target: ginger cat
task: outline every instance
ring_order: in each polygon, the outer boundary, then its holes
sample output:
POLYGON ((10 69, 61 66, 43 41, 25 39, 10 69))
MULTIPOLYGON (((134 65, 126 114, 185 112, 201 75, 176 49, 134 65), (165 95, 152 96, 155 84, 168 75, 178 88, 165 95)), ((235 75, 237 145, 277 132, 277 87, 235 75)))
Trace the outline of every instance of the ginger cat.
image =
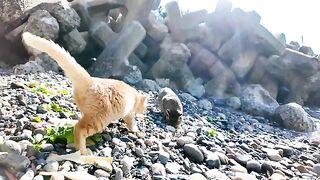
POLYGON ((57 44, 53 42, 27 32, 22 34, 22 39, 27 48, 35 49, 46 53, 55 60, 64 71, 67 77, 72 81, 73 93, 73 97, 77 106, 82 114, 82 118, 77 123, 74 127, 74 139, 77 150, 80 150, 81 154, 87 154, 86 145, 86 138, 104 130, 107 126, 107 125, 113 121, 123 118, 129 130, 133 132, 139 131, 134 119, 136 113, 143 113, 146 109, 148 96, 140 94, 136 89, 125 83, 125 82, 113 79, 106 79, 94 77, 91 77, 87 71, 80 65, 76 61, 69 53, 57 44))
POLYGON ((165 117, 165 119, 168 124, 177 128, 179 127, 183 120, 183 107, 181 102, 178 96, 174 93, 172 89, 166 87, 161 89, 158 96, 158 102, 161 111, 165 117))

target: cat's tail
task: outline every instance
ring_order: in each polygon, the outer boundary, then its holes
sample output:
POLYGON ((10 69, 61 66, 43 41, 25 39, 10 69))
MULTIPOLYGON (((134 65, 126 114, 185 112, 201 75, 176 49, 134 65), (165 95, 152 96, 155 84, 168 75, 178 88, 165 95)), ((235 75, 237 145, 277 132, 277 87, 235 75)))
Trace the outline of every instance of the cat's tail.
POLYGON ((53 58, 64 71, 66 76, 71 80, 74 87, 78 90, 85 90, 92 82, 92 80, 88 72, 79 64, 76 61, 65 49, 61 47, 57 44, 50 40, 48 40, 32 34, 28 32, 24 32, 22 35, 22 39, 25 45, 26 45, 39 51, 47 53, 51 58, 53 58))

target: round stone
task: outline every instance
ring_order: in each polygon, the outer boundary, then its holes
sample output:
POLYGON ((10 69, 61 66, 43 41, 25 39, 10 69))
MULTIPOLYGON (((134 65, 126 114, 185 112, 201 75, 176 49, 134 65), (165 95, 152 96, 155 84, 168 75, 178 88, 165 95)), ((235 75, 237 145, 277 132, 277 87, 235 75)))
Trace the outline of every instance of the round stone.
POLYGON ((218 155, 214 153, 210 153, 207 158, 206 161, 207 166, 210 168, 215 168, 219 169, 221 165, 220 159, 218 155))
POLYGON ((170 157, 169 153, 168 153, 164 151, 159 151, 159 159, 162 164, 166 164, 170 158, 170 157))
POLYGON ((60 164, 56 161, 51 161, 47 163, 43 168, 45 171, 50 172, 54 172, 58 171, 59 165, 60 164))
POLYGON ((249 162, 248 160, 246 167, 249 172, 254 171, 258 173, 262 172, 261 171, 261 165, 258 161, 254 160, 250 160, 249 162))
POLYGON ((206 180, 207 178, 203 175, 199 173, 196 173, 192 174, 189 178, 189 180, 206 180))
POLYGON ((251 158, 247 155, 243 154, 245 155, 237 153, 234 158, 235 161, 244 166, 246 166, 247 162, 251 160, 251 158))
POLYGON ((200 150, 196 145, 192 144, 186 144, 185 146, 184 144, 183 150, 184 152, 190 160, 194 162, 199 163, 203 162, 204 158, 204 156, 200 150))
POLYGON ((312 170, 312 171, 318 175, 319 177, 320 175, 320 164, 318 163, 319 164, 315 164, 312 170))

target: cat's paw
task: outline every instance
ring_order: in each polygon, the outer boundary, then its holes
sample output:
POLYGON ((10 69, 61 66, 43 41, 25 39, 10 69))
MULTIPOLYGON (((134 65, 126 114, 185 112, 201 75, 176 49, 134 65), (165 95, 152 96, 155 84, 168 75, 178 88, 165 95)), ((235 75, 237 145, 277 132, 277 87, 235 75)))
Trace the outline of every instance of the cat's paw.
POLYGON ((86 155, 90 156, 94 154, 93 153, 89 148, 84 149, 80 150, 81 154, 82 155, 86 155))
POLYGON ((131 127, 130 130, 130 131, 134 133, 139 132, 139 129, 137 125, 135 125, 131 127))

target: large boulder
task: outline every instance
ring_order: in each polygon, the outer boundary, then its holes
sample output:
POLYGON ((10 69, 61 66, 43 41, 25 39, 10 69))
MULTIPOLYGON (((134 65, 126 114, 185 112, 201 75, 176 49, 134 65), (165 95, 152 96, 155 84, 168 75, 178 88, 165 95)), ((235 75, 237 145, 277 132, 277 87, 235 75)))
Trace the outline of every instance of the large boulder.
POLYGON ((268 91, 265 90, 261 85, 257 84, 252 84, 248 86, 241 92, 240 98, 241 102, 241 109, 249 114, 257 116, 270 117, 274 115, 275 110, 279 105, 277 101, 273 98, 271 96, 268 91))
POLYGON ((149 15, 148 22, 147 27, 146 25, 147 34, 155 40, 158 41, 162 41, 168 33, 168 28, 152 11, 149 15))
POLYGON ((86 47, 87 43, 81 34, 77 29, 75 29, 63 36, 63 39, 67 50, 72 54, 80 54, 86 47))
POLYGON ((281 125, 286 128, 297 131, 302 132, 306 132, 313 131, 316 125, 314 121, 303 108, 298 104, 294 103, 290 103, 288 104, 282 105, 277 108, 276 107, 275 116, 275 120, 281 125))
MULTIPOLYGON (((84 1, 80 0, 82 1, 73 1, 70 3, 72 8, 74 8, 76 12, 77 12, 81 19, 80 26, 78 29, 80 31, 88 31, 92 25, 93 25, 98 22, 103 21, 108 21, 108 17, 107 16, 112 9, 121 8, 121 10, 125 10, 125 8, 123 8, 125 5, 126 0, 104 0, 84 1)), ((124 14, 126 13, 124 12, 120 12, 124 14)), ((119 27, 119 31, 121 30, 119 27)))
POLYGON ((319 67, 319 62, 317 59, 296 51, 290 49, 286 49, 284 53, 280 56, 274 55, 269 57, 269 58, 266 62, 265 71, 274 78, 289 89, 290 91, 285 101, 287 103, 291 102, 295 102, 302 105, 308 100, 309 92, 317 88, 315 88, 319 79, 317 74, 319 67))
POLYGON ((209 70, 208 75, 213 78, 206 82, 205 86, 205 90, 207 95, 212 96, 216 98, 222 98, 230 96, 236 96, 240 93, 241 87, 234 74, 231 70, 230 68, 220 61, 216 61, 216 62, 209 70))
POLYGON ((259 51, 253 48, 249 48, 244 50, 236 56, 233 59, 233 63, 232 61, 231 68, 232 70, 239 79, 243 79, 248 73, 252 68, 254 65, 254 63, 258 56, 259 52, 259 51))
POLYGON ((14 65, 19 64, 26 63, 27 61, 28 54, 24 47, 21 43, 11 42, 4 38, 5 37, 0 37, 0 67, 5 67, 14 65))
POLYGON ((19 1, 7 0, 1 0, 0 3, 0 21, 2 25, 0 28, 1 30, 0 31, 6 31, 9 24, 11 22, 19 18, 21 15, 23 13, 19 3, 19 1))
POLYGON ((125 25, 121 32, 111 37, 101 54, 98 56, 97 61, 95 61, 89 69, 89 71, 93 76, 106 78, 109 77, 119 78, 125 76, 123 69, 127 69, 130 64, 129 63, 128 58, 130 55, 138 46, 144 38, 146 34, 146 32, 142 25, 137 21, 131 21, 125 25))
POLYGON ((209 76, 209 71, 212 66, 214 66, 215 63, 220 60, 220 59, 211 52, 205 48, 200 44, 195 42, 190 42, 192 43, 188 43, 188 48, 190 49, 191 53, 191 57, 189 62, 189 66, 192 71, 194 75, 201 77, 204 79, 209 79, 213 77, 209 76))
POLYGON ((39 10, 33 13, 32 13, 28 20, 27 24, 24 30, 24 32, 29 32, 38 36, 40 36, 45 38, 54 40, 58 37, 59 31, 59 25, 57 21, 54 17, 52 17, 48 11, 44 10, 39 10))
POLYGON ((166 19, 166 23, 169 29, 170 33, 170 34, 175 42, 184 42, 188 39, 193 39, 199 37, 200 37, 198 33, 193 33, 199 31, 199 24, 203 23, 207 19, 208 13, 206 10, 200 10, 185 14, 181 14, 181 12, 177 1, 171 1, 165 5, 166 12, 167 14, 166 19))
POLYGON ((187 64, 188 59, 191 55, 190 51, 186 45, 182 43, 173 43, 168 40, 168 42, 164 41, 162 46, 160 59, 154 64, 148 74, 148 76, 150 76, 154 78, 167 78, 169 79, 176 84, 178 88, 182 88, 185 89, 191 86, 195 81, 193 74, 187 64))
POLYGON ((132 21, 138 21, 145 27, 147 27, 149 15, 153 7, 156 2, 156 0, 139 0, 133 1, 127 0, 125 4, 127 10, 127 14, 125 15, 124 24, 129 22, 132 21))
POLYGON ((73 30, 78 28, 80 25, 80 18, 76 11, 72 8, 68 7, 65 7, 60 4, 57 4, 52 10, 50 13, 58 22, 60 26, 60 32, 64 33, 68 33, 73 30))
POLYGON ((40 53, 40 54, 33 56, 32 56, 28 62, 24 64, 20 64, 13 67, 15 75, 16 74, 22 74, 35 73, 52 71, 55 72, 61 72, 61 69, 55 60, 54 60, 49 56, 45 53, 40 53))

